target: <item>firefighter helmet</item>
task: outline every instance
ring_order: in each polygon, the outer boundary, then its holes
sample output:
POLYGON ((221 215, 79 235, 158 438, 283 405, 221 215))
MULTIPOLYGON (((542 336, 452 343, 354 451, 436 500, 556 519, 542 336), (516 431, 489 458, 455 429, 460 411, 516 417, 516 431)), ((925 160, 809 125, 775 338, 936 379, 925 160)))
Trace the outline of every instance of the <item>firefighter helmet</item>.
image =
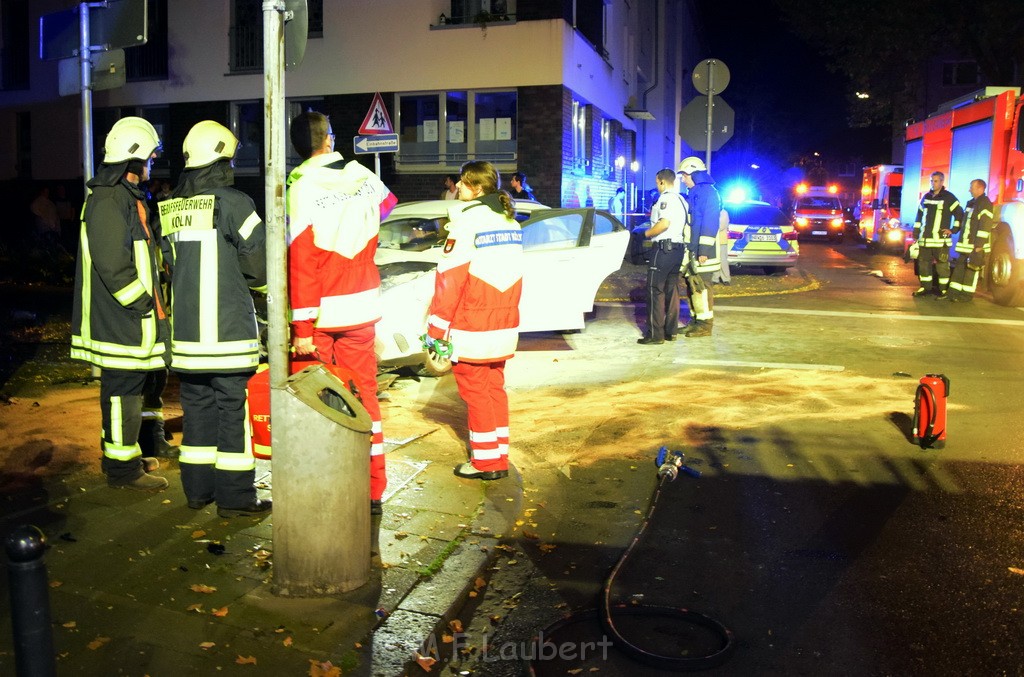
POLYGON ((223 159, 230 159, 234 157, 238 145, 238 141, 231 131, 222 125, 212 120, 204 120, 193 126, 186 136, 183 143, 183 152, 185 159, 185 169, 192 169, 205 167, 223 159))
POLYGON ((105 139, 103 163, 108 164, 116 164, 132 159, 146 161, 161 148, 161 142, 155 129, 149 122, 142 118, 129 116, 120 119, 112 126, 105 139))
POLYGON ((682 160, 678 168, 678 172, 687 174, 691 174, 697 171, 706 171, 707 169, 705 163, 699 158, 695 156, 691 156, 682 160))

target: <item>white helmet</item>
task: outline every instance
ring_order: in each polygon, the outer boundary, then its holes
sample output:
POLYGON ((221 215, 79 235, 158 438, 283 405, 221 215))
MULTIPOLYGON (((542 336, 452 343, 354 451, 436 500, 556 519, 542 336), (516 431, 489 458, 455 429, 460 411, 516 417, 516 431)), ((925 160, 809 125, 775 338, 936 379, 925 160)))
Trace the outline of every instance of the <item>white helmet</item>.
POLYGON ((695 156, 691 156, 682 160, 678 168, 678 172, 687 174, 691 174, 696 171, 706 171, 707 169, 705 163, 699 158, 695 156))
POLYGON ((157 151, 161 149, 161 143, 155 128, 145 119, 138 117, 125 117, 117 121, 112 127, 106 136, 104 148, 104 164, 116 164, 132 159, 146 161, 157 151))
POLYGON ((205 120, 194 125, 186 136, 183 143, 183 151, 186 169, 194 169, 208 166, 222 159, 230 159, 234 157, 238 145, 238 141, 231 131, 222 125, 212 120, 205 120))

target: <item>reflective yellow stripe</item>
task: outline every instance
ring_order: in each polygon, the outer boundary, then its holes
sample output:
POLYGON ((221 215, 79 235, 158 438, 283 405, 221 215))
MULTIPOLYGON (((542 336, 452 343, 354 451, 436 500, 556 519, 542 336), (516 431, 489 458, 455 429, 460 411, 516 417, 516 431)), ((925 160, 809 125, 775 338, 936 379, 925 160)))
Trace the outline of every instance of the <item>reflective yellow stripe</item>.
POLYGON ((125 446, 108 443, 104 443, 104 456, 111 459, 121 461, 128 461, 141 456, 141 451, 137 445, 131 446, 125 446))
POLYGON ((258 351, 248 355, 226 356, 185 356, 176 354, 172 355, 172 368, 191 371, 218 371, 251 369, 255 370, 259 362, 258 351))
POLYGON ((198 272, 199 292, 199 343, 216 343, 219 334, 218 329, 219 298, 218 281, 218 249, 215 241, 207 240, 200 245, 200 268, 198 272))
MULTIPOLYGON (((94 270, 86 230, 86 226, 83 219, 80 229, 80 237, 82 260, 82 272, 81 311, 82 315, 80 331, 84 340, 88 341, 91 337, 91 325, 90 321, 91 307, 91 287, 92 277, 89 271, 94 270)), ((84 218, 85 205, 83 203, 82 214, 84 218)), ((71 357, 75 357, 73 350, 71 357)))
POLYGON ((717 245, 717 233, 713 236, 708 236, 704 235, 700 236, 699 241, 700 245, 708 246, 717 245))
POLYGON ((207 447, 180 445, 180 450, 179 463, 184 463, 196 465, 213 465, 216 460, 217 452, 216 447, 211 446, 207 447))
POLYGON ((271 445, 254 444, 254 453, 267 457, 271 456, 271 445))
POLYGON ((220 470, 233 471, 246 471, 255 469, 255 459, 251 454, 243 452, 226 452, 218 451, 216 455, 216 462, 215 467, 220 470))
POLYGON ((124 442, 122 433, 123 427, 123 409, 122 398, 119 396, 114 396, 110 398, 110 410, 111 436, 113 445, 120 448, 124 446, 124 442))
POLYGON ((175 354, 186 355, 217 355, 246 353, 258 350, 259 345, 257 339, 243 339, 243 340, 207 343, 203 342, 173 340, 172 349, 175 354))
POLYGON ((246 219, 239 230, 239 234, 243 239, 247 240, 255 229, 261 222, 260 217, 253 211, 246 219))
POLYGON ((140 298, 146 293, 146 289, 140 280, 135 280, 123 288, 113 293, 114 298, 123 306, 127 306, 140 298))
POLYGON ((129 370, 152 370, 166 367, 163 357, 159 355, 143 358, 122 358, 109 356, 82 349, 73 348, 70 353, 71 358, 89 362, 101 368, 129 370))
POLYGON ((129 346, 99 341, 89 340, 84 337, 72 336, 72 346, 91 352, 101 353, 121 357, 129 357, 143 359, 162 354, 165 349, 163 343, 158 344, 152 343, 139 346, 129 346))

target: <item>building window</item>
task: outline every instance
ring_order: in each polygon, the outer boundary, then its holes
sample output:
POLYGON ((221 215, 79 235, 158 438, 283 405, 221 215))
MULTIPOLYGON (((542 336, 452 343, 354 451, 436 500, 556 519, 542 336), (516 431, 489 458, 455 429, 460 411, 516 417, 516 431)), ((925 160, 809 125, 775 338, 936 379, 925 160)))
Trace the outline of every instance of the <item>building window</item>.
POLYGON ((164 80, 168 78, 167 0, 147 0, 147 44, 125 49, 125 73, 127 81, 132 82, 151 80, 164 80))
POLYGON ((263 117, 263 106, 260 100, 233 102, 231 106, 231 115, 230 124, 232 133, 238 138, 239 144, 235 158, 235 173, 241 175, 255 175, 259 173, 261 166, 261 150, 263 143, 264 132, 263 117))
POLYGON ((446 92, 396 94, 397 130, 400 136, 399 152, 396 157, 396 168, 400 171, 457 171, 464 162, 472 160, 487 160, 503 170, 513 169, 517 154, 517 95, 515 91, 490 91, 457 90, 446 92))
POLYGON ((30 50, 29 39, 32 34, 29 23, 29 12, 27 0, 0 0, 0 91, 29 90, 29 58, 30 50))
POLYGON ((261 71, 263 66, 263 21, 261 0, 233 0, 230 33, 230 55, 229 70, 233 73, 244 73, 261 71))
POLYGON ((572 138, 573 168, 590 174, 592 162, 592 149, 589 132, 591 125, 592 106, 573 100, 572 105, 572 121, 573 133, 572 138))
POLYGON ((575 0, 574 27, 593 45, 597 52, 604 57, 608 56, 605 46, 606 41, 605 30, 605 17, 606 9, 605 0, 575 0))
POLYGON ((307 38, 323 38, 323 0, 307 0, 308 31, 307 38))
POLYGON ((499 21, 508 21, 515 18, 516 8, 516 0, 451 0, 450 11, 446 17, 446 23, 463 24, 494 22, 499 21))
POLYGON ((949 86, 968 85, 978 84, 980 81, 980 75, 978 64, 974 61, 959 61, 957 62, 945 62, 943 65, 943 85, 949 86))

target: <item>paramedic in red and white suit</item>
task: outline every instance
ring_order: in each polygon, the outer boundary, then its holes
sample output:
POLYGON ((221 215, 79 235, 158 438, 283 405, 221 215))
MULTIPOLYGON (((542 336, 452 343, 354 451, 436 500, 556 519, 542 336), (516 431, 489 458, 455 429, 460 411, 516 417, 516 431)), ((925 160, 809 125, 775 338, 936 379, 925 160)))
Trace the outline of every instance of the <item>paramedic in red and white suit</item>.
POLYGON ((314 355, 324 363, 340 365, 357 375, 356 386, 360 400, 372 419, 371 454, 371 512, 378 514, 386 480, 380 406, 377 399, 375 343, 375 325, 380 319, 380 276, 374 261, 381 221, 398 201, 374 173, 354 161, 345 163, 340 153, 334 151, 334 136, 327 116, 311 110, 296 117, 289 128, 293 147, 305 161, 289 174, 287 196, 289 283, 293 335, 292 346, 297 356, 314 355))
POLYGON ((461 203, 449 210, 448 234, 437 270, 434 295, 429 309, 427 343, 442 339, 451 343, 453 371, 460 394, 467 407, 471 461, 458 465, 453 472, 462 478, 492 480, 508 476, 509 407, 504 385, 504 363, 513 356, 517 346, 523 261, 522 232, 513 217, 513 203, 507 192, 499 190, 500 178, 491 163, 478 161, 464 164, 458 186, 461 203))

